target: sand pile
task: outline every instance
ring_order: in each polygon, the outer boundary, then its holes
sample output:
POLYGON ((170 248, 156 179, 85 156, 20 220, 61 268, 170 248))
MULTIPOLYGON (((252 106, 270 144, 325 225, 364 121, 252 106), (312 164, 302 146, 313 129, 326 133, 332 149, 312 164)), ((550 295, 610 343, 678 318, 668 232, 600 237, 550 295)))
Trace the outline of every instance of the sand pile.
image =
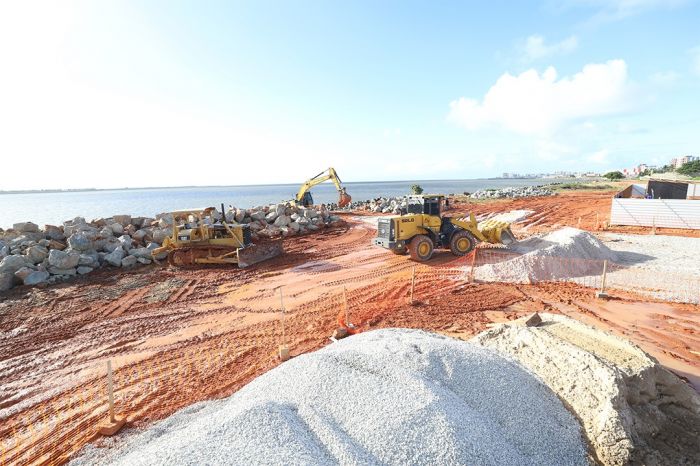
POLYGON ((542 313, 543 323, 536 327, 527 327, 518 322, 500 325, 475 337, 472 341, 515 358, 523 365, 538 375, 577 415, 600 462, 607 465, 636 464, 700 464, 700 450, 697 445, 700 434, 700 397, 690 386, 659 365, 657 361, 626 340, 610 335, 563 316, 542 313))
POLYGON ((392 329, 369 332, 351 337, 316 352, 300 356, 263 375, 229 398, 192 406, 143 432, 132 436, 113 449, 90 448, 74 464, 244 464, 455 464, 566 465, 587 464, 587 453, 578 422, 553 393, 527 370, 493 351, 464 342, 420 331, 392 329))
POLYGON ((474 275, 477 280, 525 283, 537 281, 602 274, 602 260, 615 261, 617 258, 616 254, 591 234, 585 231, 569 227, 565 227, 542 237, 534 237, 517 243, 511 246, 509 250, 519 255, 507 260, 477 267, 474 275))

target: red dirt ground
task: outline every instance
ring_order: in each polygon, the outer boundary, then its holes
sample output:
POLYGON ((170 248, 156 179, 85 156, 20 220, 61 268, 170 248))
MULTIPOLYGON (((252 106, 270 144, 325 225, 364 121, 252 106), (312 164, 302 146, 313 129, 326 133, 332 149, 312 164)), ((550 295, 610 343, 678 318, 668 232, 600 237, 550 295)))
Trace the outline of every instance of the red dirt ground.
MULTIPOLYGON (((105 270, 58 286, 43 288, 17 288, 2 297, 0 316, 0 463, 59 463, 94 438, 99 423, 107 420, 105 364, 110 359, 115 369, 116 415, 128 417, 129 426, 142 426, 195 402, 230 395, 254 378, 279 364, 277 353, 279 344, 286 343, 294 356, 331 344, 329 338, 346 309, 351 322, 363 330, 384 327, 420 328, 466 339, 491 325, 537 311, 564 313, 631 339, 671 369, 700 387, 700 320, 697 306, 658 303, 630 294, 614 293, 615 299, 605 303, 595 299, 592 290, 569 284, 472 284, 457 267, 467 263, 443 252, 428 264, 417 266, 412 305, 409 301, 414 264, 406 256, 396 256, 369 244, 376 230, 346 214, 347 225, 309 236, 285 240, 286 255, 244 270, 228 268, 176 269, 156 265, 123 272, 105 270), (280 297, 281 286, 285 311, 283 326, 280 297)), ((526 208, 537 211, 531 229, 545 229, 582 220, 582 227, 593 227, 590 215, 609 204, 609 194, 575 193, 549 198, 456 205, 456 212, 472 209, 478 213, 526 208)))

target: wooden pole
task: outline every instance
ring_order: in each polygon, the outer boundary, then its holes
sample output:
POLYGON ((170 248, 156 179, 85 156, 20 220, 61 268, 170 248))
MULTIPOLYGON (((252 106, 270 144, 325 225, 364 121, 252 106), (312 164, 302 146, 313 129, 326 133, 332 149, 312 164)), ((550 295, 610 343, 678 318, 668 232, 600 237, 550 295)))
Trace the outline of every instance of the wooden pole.
POLYGON ((413 304, 414 300, 413 299, 414 295, 415 281, 415 266, 413 266, 412 269, 412 278, 411 282, 410 299, 410 304, 413 304))
POLYGON ((285 311, 283 299, 282 287, 279 288, 280 296, 280 300, 282 317, 281 321, 282 327, 282 344, 284 345, 286 339, 285 318, 285 311))
POLYGON ((114 406, 113 383, 113 373, 112 369, 111 360, 107 360, 108 389, 109 409, 110 420, 111 424, 116 422, 114 411, 114 406))
POLYGON ((601 293, 605 293, 606 280, 607 270, 607 260, 604 260, 603 266, 603 270, 601 286, 601 293))
POLYGON ((347 293, 346 286, 344 286, 343 289, 344 306, 345 312, 345 323, 348 327, 350 325, 349 314, 348 302, 347 297, 347 293))
POLYGON ((472 253, 471 266, 469 281, 471 284, 474 280, 474 273, 476 257, 478 249, 474 249, 472 253))
POLYGON ((580 229, 581 227, 581 217, 579 217, 578 220, 577 228, 580 229))

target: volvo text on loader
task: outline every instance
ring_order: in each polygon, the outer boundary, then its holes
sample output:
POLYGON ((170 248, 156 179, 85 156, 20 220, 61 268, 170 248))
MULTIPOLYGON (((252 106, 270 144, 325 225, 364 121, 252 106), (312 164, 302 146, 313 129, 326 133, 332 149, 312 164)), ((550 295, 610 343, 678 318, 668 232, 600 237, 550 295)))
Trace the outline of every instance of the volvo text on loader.
POLYGON ((407 213, 397 216, 379 218, 377 236, 374 240, 374 244, 390 250, 396 254, 404 254, 409 251, 411 259, 418 261, 428 261, 432 256, 435 248, 448 248, 455 256, 463 256, 471 252, 479 241, 507 245, 516 241, 510 229, 510 223, 493 220, 477 223, 473 214, 466 218, 452 218, 443 215, 445 197, 441 195, 427 195, 425 196, 409 196, 408 200, 407 213))
POLYGON ((214 223, 207 223, 207 218, 211 219, 211 215, 216 209, 212 207, 201 209, 184 210, 172 212, 173 224, 171 236, 166 237, 161 247, 153 251, 154 256, 167 251, 168 262, 174 266, 191 266, 199 264, 236 264, 240 269, 279 255, 283 253, 282 241, 275 241, 258 244, 252 243, 249 227, 245 224, 228 224, 225 220, 225 213, 222 203, 221 210, 221 219, 214 223))

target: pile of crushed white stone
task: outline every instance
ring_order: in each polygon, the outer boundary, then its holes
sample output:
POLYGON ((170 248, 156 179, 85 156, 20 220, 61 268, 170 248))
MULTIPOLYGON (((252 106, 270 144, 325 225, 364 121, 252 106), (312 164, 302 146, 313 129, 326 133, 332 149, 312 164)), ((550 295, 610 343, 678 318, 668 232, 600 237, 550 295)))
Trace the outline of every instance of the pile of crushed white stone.
POLYGON ((696 391, 630 342, 560 315, 543 314, 498 325, 465 342, 417 330, 385 329, 355 335, 316 352, 299 356, 268 372, 227 399, 196 404, 143 431, 134 430, 102 444, 85 448, 71 464, 242 464, 498 464, 515 465, 636 464, 659 465, 700 464, 700 397, 696 391))
POLYGON ((469 343, 415 330, 388 329, 359 334, 315 352, 294 358, 260 377, 227 399, 203 403, 187 408, 143 432, 133 434, 111 448, 88 447, 73 464, 242 464, 427 464, 586 465, 589 458, 579 423, 549 388, 530 372, 512 360, 493 351, 469 343))
POLYGON ((477 280, 522 283, 602 274, 603 260, 617 261, 617 254, 588 232, 570 227, 565 227, 541 237, 533 237, 519 242, 509 247, 509 251, 517 255, 502 255, 504 260, 475 267, 474 276, 477 280))

